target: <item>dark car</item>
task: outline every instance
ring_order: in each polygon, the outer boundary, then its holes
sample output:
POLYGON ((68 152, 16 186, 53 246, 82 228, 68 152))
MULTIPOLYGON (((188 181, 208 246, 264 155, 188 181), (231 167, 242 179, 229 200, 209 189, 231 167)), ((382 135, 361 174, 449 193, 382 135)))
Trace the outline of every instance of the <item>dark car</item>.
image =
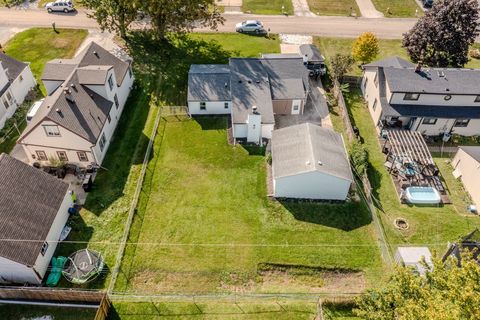
POLYGON ((431 8, 433 4, 433 0, 422 0, 422 3, 425 8, 431 8))

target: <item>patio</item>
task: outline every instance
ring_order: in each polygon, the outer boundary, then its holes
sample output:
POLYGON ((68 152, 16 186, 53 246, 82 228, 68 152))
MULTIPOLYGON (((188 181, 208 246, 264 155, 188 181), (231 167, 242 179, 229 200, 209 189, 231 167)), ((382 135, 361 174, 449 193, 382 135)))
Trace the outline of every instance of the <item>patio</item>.
POLYGON ((443 184, 440 172, 433 160, 423 136, 418 132, 406 130, 382 130, 382 151, 386 156, 386 160, 384 164, 388 171, 392 176, 399 198, 403 201, 403 197, 407 188, 412 187, 430 187, 436 189, 440 195, 442 203, 451 203, 443 184))

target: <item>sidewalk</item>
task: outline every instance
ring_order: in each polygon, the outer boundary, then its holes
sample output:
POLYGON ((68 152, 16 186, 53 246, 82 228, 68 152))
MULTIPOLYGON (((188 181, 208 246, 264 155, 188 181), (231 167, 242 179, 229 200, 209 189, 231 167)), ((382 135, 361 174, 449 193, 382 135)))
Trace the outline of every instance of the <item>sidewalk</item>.
POLYGON ((360 10, 361 14, 362 17, 369 18, 382 18, 384 17, 383 13, 382 13, 377 10, 376 9, 371 0, 356 0, 356 2, 360 10))
POLYGON ((309 6, 307 0, 292 0, 294 11, 295 16, 306 16, 311 17, 316 16, 315 14, 310 11, 309 6))

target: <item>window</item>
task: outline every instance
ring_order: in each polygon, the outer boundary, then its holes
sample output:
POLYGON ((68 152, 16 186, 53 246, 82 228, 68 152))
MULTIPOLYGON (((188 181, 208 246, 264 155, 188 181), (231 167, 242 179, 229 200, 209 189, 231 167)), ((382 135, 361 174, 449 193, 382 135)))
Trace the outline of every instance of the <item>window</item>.
POLYGON ((38 160, 41 161, 47 161, 48 159, 45 152, 43 151, 36 151, 36 155, 38 160))
POLYGON ((106 141, 105 135, 103 132, 102 135, 99 141, 99 146, 101 151, 103 151, 104 147, 105 147, 106 141))
POLYGON ((108 85, 109 83, 110 90, 113 90, 114 85, 113 80, 113 75, 111 74, 108 80, 108 85))
POLYGON ((403 100, 411 100, 415 101, 419 99, 420 95, 419 93, 406 93, 403 100))
POLYGON ((8 91, 6 92, 6 96, 8 100, 8 101, 12 101, 12 96, 10 92, 8 91))
POLYGON ((378 87, 378 73, 375 73, 374 81, 375 87, 378 87))
POLYGON ((68 159, 67 155, 65 151, 57 151, 57 155, 60 161, 65 162, 69 161, 68 160, 68 159))
POLYGON ((23 81, 23 76, 21 75, 20 74, 19 79, 20 82, 23 81))
POLYGON ((366 89, 368 82, 368 78, 365 78, 364 87, 364 89, 366 89))
POLYGON ((2 99, 2 101, 5 107, 5 109, 8 109, 10 105, 8 101, 4 96, 2 99))
POLYGON ((477 95, 474 101, 475 102, 480 102, 480 95, 477 95))
POLYGON ((372 107, 373 111, 375 111, 377 104, 377 99, 375 99, 372 107))
POLYGON ((229 108, 229 103, 227 102, 224 103, 224 108, 227 109, 229 108))
POLYGON ((43 257, 45 255, 47 251, 49 246, 47 242, 44 242, 42 245, 41 250, 40 252, 43 257))
POLYGON ((299 109, 299 105, 298 104, 294 104, 293 109, 294 111, 298 111, 299 109))
POLYGON ((77 155, 80 162, 88 162, 88 158, 86 152, 77 152, 77 155))
POLYGON ((114 96, 114 102, 117 109, 118 109, 119 105, 119 103, 118 98, 116 93, 114 96))
POLYGON ((455 124, 454 122, 454 127, 467 127, 469 123, 470 119, 456 119, 455 124))
POLYGON ((436 118, 424 118, 422 122, 422 124, 431 125, 432 125, 436 124, 437 120, 436 118))
POLYGON ((43 126, 47 136, 60 136, 60 132, 58 126, 54 125, 46 125, 44 126, 43 126))
POLYGON ((128 69, 129 76, 131 79, 133 75, 132 68, 130 65, 128 69))
POLYGON ((111 121, 111 117, 109 113, 107 116, 107 120, 109 124, 111 121))
POLYGON ((206 110, 206 102, 200 102, 200 110, 206 110))

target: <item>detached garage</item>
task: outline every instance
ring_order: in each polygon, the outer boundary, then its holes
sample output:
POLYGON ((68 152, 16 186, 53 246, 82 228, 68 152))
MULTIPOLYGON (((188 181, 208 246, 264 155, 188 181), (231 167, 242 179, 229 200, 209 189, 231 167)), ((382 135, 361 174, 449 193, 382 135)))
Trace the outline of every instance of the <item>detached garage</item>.
POLYGON ((329 129, 324 128, 309 123, 305 123, 273 131, 271 143, 272 147, 272 169, 274 196, 281 198, 319 199, 330 200, 345 200, 348 194, 353 179, 343 139, 341 135, 329 129))

